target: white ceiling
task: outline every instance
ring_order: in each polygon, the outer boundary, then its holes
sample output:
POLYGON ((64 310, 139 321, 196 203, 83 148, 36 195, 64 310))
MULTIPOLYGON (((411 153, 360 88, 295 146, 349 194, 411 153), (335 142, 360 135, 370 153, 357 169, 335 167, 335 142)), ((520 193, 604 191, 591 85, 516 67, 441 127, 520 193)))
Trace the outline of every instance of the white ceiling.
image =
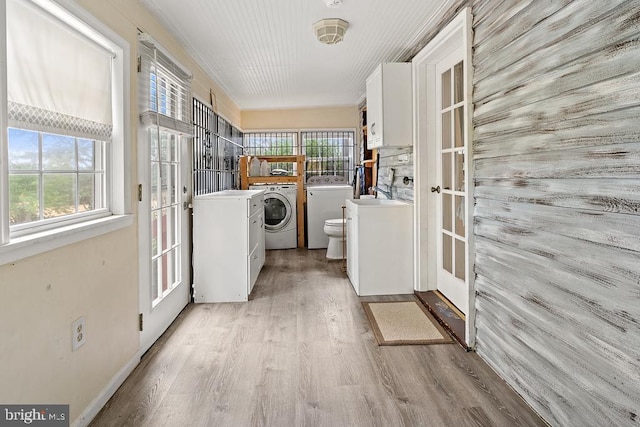
POLYGON ((243 110, 354 105, 364 100, 366 78, 379 63, 399 60, 441 16, 451 0, 344 0, 340 8, 328 8, 322 0, 138 0, 175 35, 188 52, 243 110), (350 23, 343 43, 325 46, 316 40, 311 24, 323 18, 342 18, 350 23))

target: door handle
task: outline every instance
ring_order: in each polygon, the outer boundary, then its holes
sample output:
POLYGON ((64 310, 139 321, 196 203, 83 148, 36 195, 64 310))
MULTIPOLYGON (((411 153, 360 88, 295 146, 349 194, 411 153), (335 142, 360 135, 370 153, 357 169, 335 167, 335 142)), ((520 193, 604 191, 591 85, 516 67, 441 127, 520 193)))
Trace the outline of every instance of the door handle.
POLYGON ((440 193, 440 186, 436 186, 438 187, 431 187, 431 191, 432 193, 435 192, 440 193))

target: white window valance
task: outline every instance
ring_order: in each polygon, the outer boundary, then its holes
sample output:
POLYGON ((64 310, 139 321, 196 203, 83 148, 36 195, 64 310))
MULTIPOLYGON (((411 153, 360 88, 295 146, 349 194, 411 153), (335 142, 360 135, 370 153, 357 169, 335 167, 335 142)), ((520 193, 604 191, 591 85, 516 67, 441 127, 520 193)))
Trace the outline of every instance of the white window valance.
POLYGON ((113 53, 29 0, 7 0, 7 83, 8 117, 10 126, 48 132, 70 134, 78 136, 106 140, 110 139, 112 128, 112 65, 113 53))

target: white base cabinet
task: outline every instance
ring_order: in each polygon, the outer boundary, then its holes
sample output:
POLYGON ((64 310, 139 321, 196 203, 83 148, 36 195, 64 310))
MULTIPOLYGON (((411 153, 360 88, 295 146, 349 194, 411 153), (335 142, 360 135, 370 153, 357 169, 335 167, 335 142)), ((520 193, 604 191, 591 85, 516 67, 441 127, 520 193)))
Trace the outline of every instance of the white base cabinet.
POLYGON ((236 302, 247 301, 265 260, 264 197, 264 190, 228 190, 194 197, 193 202, 193 269, 194 301, 198 303, 219 302, 236 302))
POLYGON ((347 274, 357 295, 361 296, 380 295, 409 294, 414 293, 413 272, 413 205, 393 200, 365 199, 346 200, 347 238, 347 274))

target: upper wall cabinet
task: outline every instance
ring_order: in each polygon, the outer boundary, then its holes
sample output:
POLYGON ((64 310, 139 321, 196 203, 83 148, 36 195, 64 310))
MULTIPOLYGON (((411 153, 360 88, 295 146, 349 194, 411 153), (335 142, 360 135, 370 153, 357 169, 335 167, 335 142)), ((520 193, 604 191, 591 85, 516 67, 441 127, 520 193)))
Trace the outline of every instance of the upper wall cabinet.
POLYGON ((411 63, 384 63, 379 65, 371 76, 367 79, 366 84, 368 131, 367 148, 412 146, 412 98, 411 63))

